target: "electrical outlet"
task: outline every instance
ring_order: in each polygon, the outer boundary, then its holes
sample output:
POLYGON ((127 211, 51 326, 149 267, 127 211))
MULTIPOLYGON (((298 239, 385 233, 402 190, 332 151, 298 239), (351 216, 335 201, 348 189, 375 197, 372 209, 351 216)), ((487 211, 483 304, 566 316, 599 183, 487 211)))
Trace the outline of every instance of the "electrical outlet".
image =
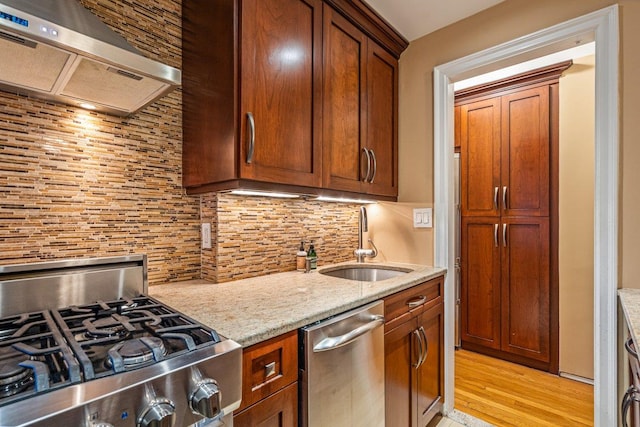
POLYGON ((432 228, 433 225, 432 222, 433 217, 432 208, 414 208, 413 211, 413 218, 414 228, 432 228))
POLYGON ((211 249, 212 247, 211 234, 211 224, 209 223, 202 223, 201 226, 201 238, 202 248, 205 249, 211 249))

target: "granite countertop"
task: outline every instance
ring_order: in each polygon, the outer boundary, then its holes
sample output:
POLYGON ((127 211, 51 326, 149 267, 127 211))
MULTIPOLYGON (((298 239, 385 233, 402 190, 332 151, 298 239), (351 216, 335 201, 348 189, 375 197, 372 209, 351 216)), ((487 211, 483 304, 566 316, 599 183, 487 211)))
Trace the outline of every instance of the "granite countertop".
MULTIPOLYGON (((152 286, 148 290, 151 296, 208 326, 212 327, 222 335, 235 341, 246 347, 290 331, 376 300, 444 274, 446 270, 442 268, 408 264, 387 263, 383 265, 395 268, 406 268, 414 270, 395 278, 374 282, 363 282, 336 278, 318 273, 323 270, 330 270, 336 266, 328 266, 306 274, 298 271, 281 273, 217 284, 199 280, 152 286)), ((368 267, 382 264, 367 263, 368 267)))
POLYGON ((618 290, 618 294, 625 317, 632 339, 636 345, 640 345, 640 289, 623 288, 618 290))

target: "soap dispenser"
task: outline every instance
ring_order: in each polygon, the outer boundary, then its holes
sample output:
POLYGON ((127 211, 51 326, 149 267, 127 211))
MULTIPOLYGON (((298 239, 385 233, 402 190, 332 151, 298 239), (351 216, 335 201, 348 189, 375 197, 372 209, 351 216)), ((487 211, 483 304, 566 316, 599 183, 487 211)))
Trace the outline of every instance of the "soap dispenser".
POLYGON ((301 241, 300 247, 297 253, 296 258, 296 269, 299 271, 305 271, 307 254, 304 247, 304 241, 301 241))

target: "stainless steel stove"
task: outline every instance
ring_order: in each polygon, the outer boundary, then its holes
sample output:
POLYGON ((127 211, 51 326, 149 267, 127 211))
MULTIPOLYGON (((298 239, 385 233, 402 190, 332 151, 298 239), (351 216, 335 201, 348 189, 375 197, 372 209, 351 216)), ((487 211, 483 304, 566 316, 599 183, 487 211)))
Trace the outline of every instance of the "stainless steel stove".
POLYGON ((201 324, 146 295, 147 287, 146 256, 133 256, 71 260, 5 266, 0 266, 0 426, 137 426, 232 426, 232 411, 239 407, 241 396, 241 346, 218 335, 215 330, 201 324))

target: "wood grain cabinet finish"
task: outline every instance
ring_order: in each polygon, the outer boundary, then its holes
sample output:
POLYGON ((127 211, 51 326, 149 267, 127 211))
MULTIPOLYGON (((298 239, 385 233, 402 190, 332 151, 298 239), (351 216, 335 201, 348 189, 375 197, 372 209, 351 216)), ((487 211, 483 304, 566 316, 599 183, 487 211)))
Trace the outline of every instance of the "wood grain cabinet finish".
POLYGON ((183 186, 202 191, 238 186, 242 180, 316 187, 322 184, 321 166, 322 154, 321 137, 322 37, 322 0, 226 0, 216 1, 194 0, 183 3, 183 92, 184 113, 183 118, 183 186))
POLYGON ((290 385, 234 416, 234 427, 291 427, 298 426, 298 414, 297 401, 298 391, 297 382, 290 385))
POLYGON ((183 184, 191 194, 244 187, 265 190, 272 189, 317 194, 323 189, 370 194, 391 200, 397 196, 397 59, 408 43, 359 0, 332 0, 325 4, 322 0, 192 0, 183 4, 183 184))
POLYGON ((552 234, 552 227, 557 227, 557 204, 558 78, 568 65, 539 73, 541 81, 526 85, 515 81, 516 86, 498 91, 490 87, 490 95, 474 94, 471 99, 457 100, 461 157, 461 265, 462 275, 461 298, 461 335, 463 348, 481 352, 552 372, 557 371, 557 314, 553 281, 558 258, 552 242, 557 242, 557 234, 552 234))
POLYGON ((426 426, 441 409, 443 404, 444 352, 444 330, 442 286, 444 278, 440 277, 402 292, 393 295, 385 299, 385 409, 386 425, 420 427, 426 426))
POLYGON ((298 342, 297 331, 293 331, 247 348, 243 351, 243 387, 241 407, 234 413, 234 426, 297 426, 297 409, 298 401, 297 396, 298 362, 297 356, 298 342))
POLYGON ((324 42, 323 147, 324 157, 323 166, 324 174, 323 185, 329 189, 393 197, 397 197, 397 60, 345 17, 325 4, 324 13, 324 42))

